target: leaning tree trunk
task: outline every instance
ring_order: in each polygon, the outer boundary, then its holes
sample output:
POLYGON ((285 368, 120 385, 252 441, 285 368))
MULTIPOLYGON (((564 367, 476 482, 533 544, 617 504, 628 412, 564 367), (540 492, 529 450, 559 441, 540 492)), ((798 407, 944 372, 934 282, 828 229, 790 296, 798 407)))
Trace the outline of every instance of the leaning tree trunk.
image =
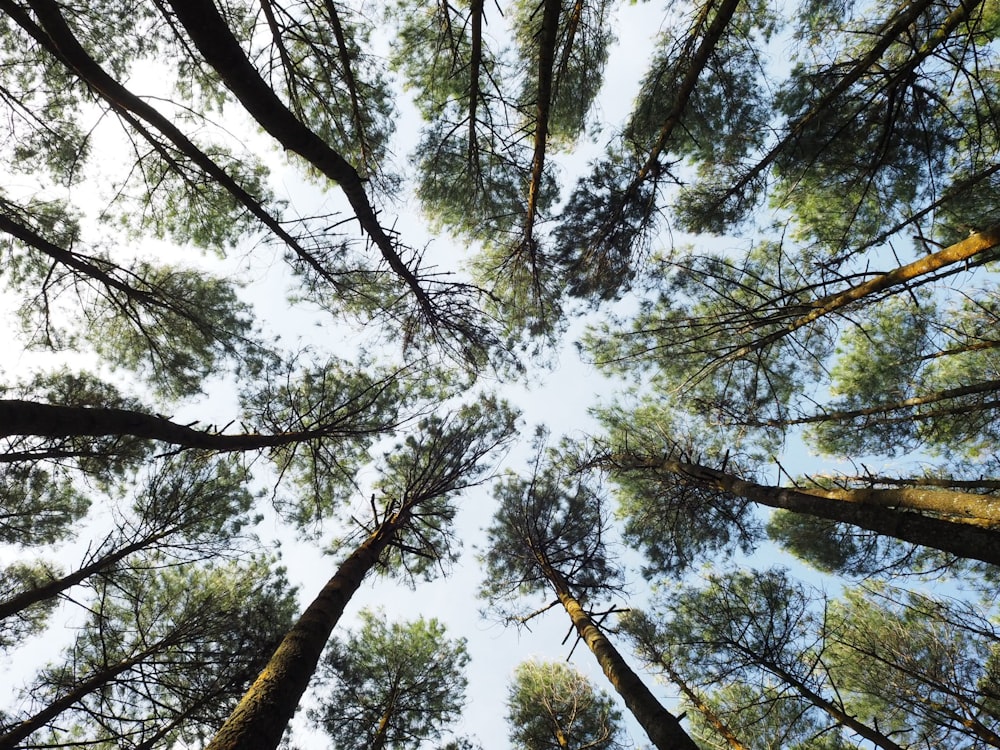
POLYGON ((681 726, 678 718, 665 709, 624 659, 588 613, 571 593, 567 581, 556 571, 547 566, 545 574, 555 589, 560 602, 570 617, 578 634, 594 655, 611 684, 622 697, 626 705, 658 750, 699 750, 698 746, 681 726))
POLYGON ((397 530, 407 522, 410 513, 404 509, 382 524, 346 559, 284 638, 265 667, 205 750, 273 750, 278 747, 283 733, 298 705, 316 668, 322 652, 347 603, 393 539, 397 530))
POLYGON ((669 475, 680 484, 697 487, 747 499, 758 504, 857 526, 882 535, 949 553, 961 558, 974 559, 1000 566, 1000 522, 996 497, 951 491, 914 488, 839 490, 811 490, 758 484, 707 466, 671 459, 613 455, 605 463, 615 471, 645 470, 669 475))

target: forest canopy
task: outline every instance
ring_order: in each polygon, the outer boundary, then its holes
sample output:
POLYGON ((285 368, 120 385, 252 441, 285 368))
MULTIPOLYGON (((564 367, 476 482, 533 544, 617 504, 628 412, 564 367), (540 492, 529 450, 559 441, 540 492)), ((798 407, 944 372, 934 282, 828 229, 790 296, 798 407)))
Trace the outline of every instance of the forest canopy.
POLYGON ((0 659, 11 678, 0 692, 0 748, 250 749, 352 747, 386 750, 592 750, 649 745, 660 750, 1000 749, 1000 292, 1000 2, 993 0, 612 3, 607 0, 94 0, 0 0, 0 238, 4 360, 0 368, 0 659))

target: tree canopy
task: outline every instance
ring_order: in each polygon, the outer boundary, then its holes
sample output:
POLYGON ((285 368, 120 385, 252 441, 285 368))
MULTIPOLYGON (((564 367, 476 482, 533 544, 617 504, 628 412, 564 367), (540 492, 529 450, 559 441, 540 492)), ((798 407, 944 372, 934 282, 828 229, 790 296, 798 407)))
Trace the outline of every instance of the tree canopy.
POLYGON ((999 0, 808 1, 686 0, 661 6, 600 0, 110 0, 0 0, 0 342, 0 658, 10 676, 0 693, 0 750, 19 748, 349 748, 500 750, 505 747, 609 750, 647 742, 660 750, 1000 747, 1000 336, 1000 4, 999 0))

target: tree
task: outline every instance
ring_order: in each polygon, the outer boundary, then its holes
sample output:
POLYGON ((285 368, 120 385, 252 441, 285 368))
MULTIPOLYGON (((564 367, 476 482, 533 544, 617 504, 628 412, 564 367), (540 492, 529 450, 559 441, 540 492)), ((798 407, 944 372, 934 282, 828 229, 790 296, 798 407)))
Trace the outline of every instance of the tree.
POLYGON ((226 748, 276 748, 316 668, 327 641, 351 597, 371 570, 381 570, 389 574, 431 576, 455 554, 449 524, 456 512, 451 498, 462 490, 482 481, 487 468, 482 461, 512 437, 516 415, 504 403, 485 399, 483 406, 467 406, 448 418, 434 415, 421 422, 421 430, 385 456, 385 471, 375 490, 384 500, 380 510, 373 499, 370 526, 361 527, 365 535, 286 634, 260 674, 208 746, 211 750, 226 748))
POLYGON ((361 613, 361 625, 358 630, 330 643, 320 666, 318 691, 322 705, 309 715, 339 747, 405 750, 413 750, 425 742, 439 740, 444 731, 459 715, 465 700, 465 670, 469 659, 463 639, 449 639, 443 626, 436 620, 419 619, 408 622, 387 622, 384 612, 367 610, 361 613))
POLYGON ((605 692, 595 690, 585 676, 563 663, 528 661, 518 665, 509 689, 507 704, 507 720, 510 726, 510 738, 513 745, 520 750, 576 750, 616 748, 621 746, 621 715, 614 707, 612 699, 605 692))
POLYGON ((605 523, 600 494, 582 477, 562 472, 553 450, 546 456, 543 433, 536 435, 535 475, 527 479, 511 475, 495 489, 500 506, 488 531, 489 544, 484 559, 488 578, 480 593, 495 605, 521 596, 550 591, 556 595, 556 601, 531 614, 508 618, 523 621, 560 604, 569 616, 579 639, 588 646, 613 686, 657 748, 696 748, 676 717, 664 708, 624 659, 601 628, 601 620, 589 603, 597 596, 614 593, 620 574, 608 556, 603 536, 605 523))
POLYGON ((115 744, 131 747, 146 747, 161 743, 200 740, 213 729, 245 687, 291 619, 295 604, 282 573, 273 571, 270 561, 261 559, 247 565, 219 564, 164 567, 155 555, 133 563, 129 574, 110 578, 96 586, 89 617, 63 658, 40 671, 26 692, 33 707, 21 715, 7 716, 0 737, 0 748, 42 747, 70 743, 80 746, 115 744))
POLYGON ((860 721, 834 679, 828 679, 826 648, 822 635, 816 636, 811 593, 786 577, 779 569, 757 574, 742 572, 712 577, 704 588, 679 589, 670 593, 659 611, 671 613, 670 619, 659 624, 656 614, 630 613, 624 624, 643 658, 667 672, 697 673, 710 686, 761 684, 756 673, 764 673, 786 689, 773 691, 773 697, 780 702, 786 690, 827 715, 840 726, 884 750, 903 750, 891 733, 860 721))

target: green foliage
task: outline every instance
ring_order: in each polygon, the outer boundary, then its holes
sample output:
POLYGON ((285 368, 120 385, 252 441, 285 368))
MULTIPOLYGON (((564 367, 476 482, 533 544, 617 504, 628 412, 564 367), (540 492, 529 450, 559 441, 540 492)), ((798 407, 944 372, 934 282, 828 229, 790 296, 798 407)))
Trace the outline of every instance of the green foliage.
POLYGON ((984 667, 995 647, 997 635, 994 625, 963 604, 877 586, 873 591, 851 591, 831 608, 827 629, 829 634, 828 667, 841 689, 856 695, 856 711, 877 715, 883 730, 893 729, 901 745, 924 744, 960 748, 982 746, 985 737, 993 737, 1000 724, 1000 716, 984 698, 995 690, 984 667))
POLYGON ((465 701, 465 671, 469 660, 464 639, 448 639, 444 627, 437 619, 390 622, 382 611, 366 610, 360 613, 361 624, 357 630, 329 644, 320 667, 319 707, 309 712, 312 720, 327 733, 336 746, 345 750, 381 749, 392 750, 414 750, 427 742, 438 741, 448 726, 458 718, 465 701))
POLYGON ((614 700, 604 691, 596 689, 583 674, 560 662, 527 661, 518 665, 508 692, 507 705, 507 719, 510 729, 510 740, 515 750, 614 750, 625 746, 624 735, 621 725, 621 713, 615 706, 614 700))
POLYGON ((568 471, 564 457, 553 449, 544 449, 545 432, 538 432, 535 439, 536 456, 533 476, 527 477, 508 475, 494 487, 494 495, 499 505, 487 534, 487 546, 482 558, 486 568, 486 579, 480 588, 480 595, 495 605, 516 602, 518 597, 541 593, 564 584, 577 599, 585 601, 617 589, 621 575, 616 561, 609 554, 604 536, 608 522, 601 492, 585 474, 568 471))
POLYGON ((290 623, 297 606, 282 572, 273 570, 270 561, 261 559, 247 564, 194 564, 178 567, 159 567, 155 556, 133 564, 133 574, 106 579, 95 593, 90 619, 60 660, 44 668, 34 679, 20 716, 11 718, 36 724, 32 739, 46 743, 127 743, 134 746, 154 739, 169 743, 202 743, 215 730, 264 663, 290 623), (73 695, 56 718, 32 719, 32 711, 73 695))
POLYGON ((460 540, 453 535, 452 522, 456 513, 455 498, 461 491, 484 482, 492 465, 485 459, 503 449, 515 436, 519 413, 505 401, 486 394, 475 403, 461 407, 451 413, 432 415, 419 421, 415 431, 384 454, 379 478, 374 487, 374 496, 383 498, 384 516, 402 511, 408 514, 407 522, 380 563, 388 573, 413 581, 417 578, 431 579, 439 572, 444 572, 458 557, 460 540))
MULTIPOLYGON (((11 616, 0 619, 0 652, 6 651, 19 645, 28 638, 39 634, 46 628, 48 619, 58 602, 55 598, 42 601, 11 616)), ((60 574, 58 569, 41 560, 15 562, 0 569, 0 602, 5 602, 21 590, 33 588, 42 585, 55 578, 60 574)), ((5 723, 0 717, 0 727, 5 723)))

